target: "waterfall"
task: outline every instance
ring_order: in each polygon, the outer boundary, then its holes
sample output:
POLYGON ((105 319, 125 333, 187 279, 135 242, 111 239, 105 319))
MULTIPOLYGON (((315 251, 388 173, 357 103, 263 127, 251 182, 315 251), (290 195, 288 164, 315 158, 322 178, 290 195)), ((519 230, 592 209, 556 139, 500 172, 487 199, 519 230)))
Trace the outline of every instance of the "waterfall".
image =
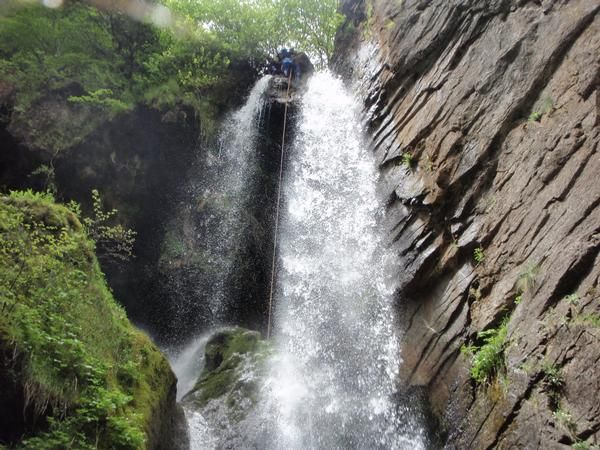
MULTIPOLYGON (((168 226, 163 248, 166 255, 164 263, 169 280, 164 293, 170 297, 173 311, 169 329, 171 342, 180 345, 200 330, 237 321, 248 312, 240 309, 239 297, 245 296, 248 300, 246 274, 257 272, 253 258, 257 242, 263 242, 270 231, 262 223, 261 211, 271 211, 258 205, 256 198, 266 195, 257 195, 256 188, 262 194, 265 190, 261 177, 265 178, 264 156, 258 152, 268 109, 267 93, 271 76, 261 78, 255 85, 243 106, 224 118, 216 142, 199 152, 196 164, 189 172, 196 174, 189 181, 182 195, 176 213, 168 226), (247 267, 241 271, 243 262, 247 267)), ((253 301, 261 296, 257 287, 251 293, 253 301)), ((259 316, 261 312, 248 301, 248 308, 259 316)), ((269 203, 270 199, 264 198, 263 203, 269 203)))
MULTIPOLYGON (((398 373, 401 360, 393 297, 395 286, 392 278, 395 256, 387 252, 381 225, 385 210, 376 192, 377 168, 364 138, 358 102, 344 87, 341 81, 327 72, 311 77, 294 121, 293 139, 287 150, 279 237, 278 266, 274 306, 274 348, 263 369, 247 366, 243 379, 261 380, 256 405, 250 414, 233 424, 225 401, 213 401, 200 411, 184 404, 190 429, 192 449, 228 448, 293 449, 419 449, 427 447, 423 431, 411 412, 399 399, 398 373)), ((230 164, 235 164, 239 151, 247 152, 253 142, 247 136, 257 132, 243 129, 243 123, 256 125, 257 110, 252 94, 247 105, 234 116, 233 128, 225 128, 221 157, 226 154, 230 164)), ((200 338, 173 361, 183 381, 189 386, 190 372, 200 368, 186 360, 191 355, 198 359, 198 347, 206 338, 200 338)), ((228 192, 242 194, 250 181, 237 166, 229 169, 235 176, 228 192)), ((239 212, 233 207, 229 217, 220 217, 222 229, 216 239, 226 239, 239 212)), ((264 91, 260 81, 253 93, 264 91)))
POLYGON ((266 102, 266 94, 271 76, 267 76, 260 79, 253 88, 244 106, 226 118, 219 136, 217 150, 212 152, 209 168, 210 178, 202 186, 201 201, 216 205, 212 213, 205 218, 210 232, 204 234, 204 245, 206 249, 207 261, 214 276, 211 281, 213 293, 209 300, 213 324, 226 323, 229 303, 227 284, 231 282, 235 269, 234 262, 243 240, 243 235, 248 219, 246 212, 248 203, 253 200, 248 198, 254 178, 257 164, 256 145, 266 102))
POLYGON ((394 285, 389 276, 395 258, 385 250, 377 219, 384 211, 376 193, 377 174, 373 159, 364 142, 355 99, 344 89, 341 81, 326 72, 312 77, 303 99, 294 142, 290 150, 284 188, 285 213, 282 217, 275 322, 276 356, 272 359, 266 388, 267 402, 276 421, 272 447, 284 449, 325 448, 422 448, 418 429, 412 429, 400 420, 401 416, 394 398, 400 361, 392 300, 394 285))
MULTIPOLYGON (((256 201, 251 198, 253 184, 257 184, 257 174, 260 164, 257 148, 267 104, 267 93, 271 77, 266 75, 255 84, 243 106, 225 118, 220 129, 217 145, 208 152, 199 171, 204 175, 193 180, 188 189, 188 199, 194 206, 197 218, 193 220, 183 220, 183 228, 193 235, 194 253, 202 255, 195 263, 198 267, 198 275, 194 280, 197 295, 190 296, 190 303, 180 304, 178 314, 183 321, 193 314, 203 315, 202 327, 214 328, 231 322, 230 314, 232 309, 231 286, 235 285, 236 261, 244 245, 245 231, 253 219, 248 212, 248 204, 256 201)), ((204 362, 203 352, 210 333, 205 333, 188 341, 186 345, 168 349, 164 349, 178 378, 177 401, 192 389, 202 369, 204 362)), ((218 438, 201 413, 185 405, 184 410, 189 429, 191 448, 201 450, 215 448, 218 443, 218 438)))

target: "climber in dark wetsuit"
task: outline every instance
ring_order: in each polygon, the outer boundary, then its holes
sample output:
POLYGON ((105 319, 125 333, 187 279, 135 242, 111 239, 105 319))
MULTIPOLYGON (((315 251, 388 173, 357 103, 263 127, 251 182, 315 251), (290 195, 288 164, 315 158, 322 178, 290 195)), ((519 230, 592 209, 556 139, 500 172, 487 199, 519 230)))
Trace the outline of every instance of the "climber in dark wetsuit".
POLYGON ((284 48, 278 52, 275 60, 268 60, 264 72, 275 76, 282 75, 286 78, 291 78, 293 82, 297 84, 311 76, 314 72, 314 67, 307 55, 303 52, 297 52, 291 49, 284 48))
POLYGON ((281 69, 285 77, 288 78, 296 72, 295 65, 292 52, 287 49, 288 48, 284 48, 279 52, 278 57, 281 63, 281 69))

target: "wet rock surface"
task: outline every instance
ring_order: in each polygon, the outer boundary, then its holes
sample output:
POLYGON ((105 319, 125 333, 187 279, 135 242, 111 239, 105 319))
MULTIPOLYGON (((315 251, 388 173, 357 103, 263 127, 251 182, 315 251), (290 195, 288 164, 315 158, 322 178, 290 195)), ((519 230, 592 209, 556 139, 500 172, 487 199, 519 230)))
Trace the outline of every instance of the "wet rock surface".
POLYGON ((381 171, 380 194, 388 200, 389 239, 400 260, 398 304, 404 322, 403 377, 410 384, 427 386, 433 410, 445 422, 447 448, 567 448, 573 445, 596 445, 600 437, 599 395, 597 362, 600 355, 600 294, 598 290, 600 235, 599 97, 600 4, 593 0, 527 2, 511 1, 430 0, 394 2, 344 1, 343 8, 349 18, 338 37, 337 70, 363 89, 366 118, 381 171), (500 356, 506 369, 479 385, 471 379, 471 358, 459 351, 463 344, 481 344, 480 331, 497 328, 502 320, 508 320, 508 338, 500 356))
POLYGON ((184 404, 192 403, 198 408, 204 407, 212 400, 218 399, 223 396, 228 397, 228 405, 232 407, 243 407, 243 403, 254 403, 253 395, 258 388, 258 384, 246 376, 249 371, 246 366, 256 366, 262 363, 268 353, 269 345, 261 339, 260 333, 236 327, 222 329, 214 334, 206 343, 204 359, 204 368, 194 388, 183 399, 184 404), (231 398, 245 397, 246 402, 242 401, 240 405, 231 398))
MULTIPOLYGON (((287 97, 287 79, 279 76, 264 79, 264 90, 245 107, 229 115, 221 125, 220 137, 193 165, 176 201, 175 212, 166 226, 159 259, 158 288, 154 296, 170 299, 168 324, 163 334, 169 344, 180 343, 197 330, 220 324, 234 324, 258 330, 266 330, 273 243, 273 233, 284 119, 287 110, 286 142, 293 140, 293 126, 302 87, 293 84, 287 97)), ((154 314, 159 318, 164 315, 164 303, 157 302, 163 309, 154 314)))
POLYGON ((183 397, 181 404, 185 410, 189 425, 192 430, 192 448, 236 448, 253 447, 249 442, 261 442, 254 436, 265 432, 264 425, 260 423, 256 410, 259 391, 267 373, 267 359, 272 352, 272 347, 270 343, 262 339, 260 333, 239 327, 217 330, 207 341, 204 352, 204 367, 193 389, 183 397))

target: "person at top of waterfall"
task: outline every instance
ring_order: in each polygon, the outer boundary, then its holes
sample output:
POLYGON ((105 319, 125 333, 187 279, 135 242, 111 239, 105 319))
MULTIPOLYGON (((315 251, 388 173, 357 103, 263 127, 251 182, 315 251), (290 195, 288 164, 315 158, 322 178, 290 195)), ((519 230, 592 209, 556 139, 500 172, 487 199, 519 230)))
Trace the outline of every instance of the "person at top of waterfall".
POLYGON ((281 63, 281 68, 283 75, 287 78, 291 77, 292 74, 296 73, 296 65, 293 58, 294 54, 292 49, 291 51, 286 48, 284 48, 279 52, 278 57, 281 63))

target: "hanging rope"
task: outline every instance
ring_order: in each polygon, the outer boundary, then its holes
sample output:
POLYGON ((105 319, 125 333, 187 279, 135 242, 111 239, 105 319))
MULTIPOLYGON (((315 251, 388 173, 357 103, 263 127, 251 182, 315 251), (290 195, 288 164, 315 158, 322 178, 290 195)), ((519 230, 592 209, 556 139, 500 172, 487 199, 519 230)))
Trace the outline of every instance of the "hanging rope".
POLYGON ((272 265, 269 299, 268 317, 267 338, 269 338, 271 334, 272 306, 274 287, 274 282, 276 267, 276 260, 277 254, 276 254, 278 238, 279 210, 280 212, 281 192, 284 157, 284 152, 286 132, 288 106, 292 72, 290 72, 288 79, 287 91, 286 95, 283 128, 279 174, 278 183, 278 190, 276 206, 274 239, 272 265))

